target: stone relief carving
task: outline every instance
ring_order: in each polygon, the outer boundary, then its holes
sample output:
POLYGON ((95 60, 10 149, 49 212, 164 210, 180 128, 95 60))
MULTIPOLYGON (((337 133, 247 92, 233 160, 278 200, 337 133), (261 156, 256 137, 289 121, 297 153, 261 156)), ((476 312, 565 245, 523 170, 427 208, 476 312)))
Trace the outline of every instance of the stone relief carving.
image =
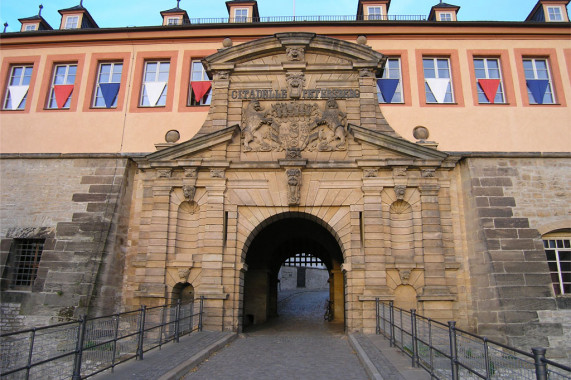
POLYGON ((286 172, 287 177, 288 195, 288 205, 299 205, 300 201, 301 176, 301 169, 288 169, 286 172))
POLYGON ((289 92, 290 98, 301 98, 302 90, 305 84, 305 77, 304 73, 300 72, 290 72, 286 74, 286 80, 288 84, 289 88, 289 92))
POLYGON ((372 70, 371 69, 363 68, 361 69, 359 69, 359 76, 362 77, 374 77, 374 74, 372 70))
POLYGON ((435 169, 422 169, 421 172, 421 176, 424 178, 433 178, 435 175, 435 169))
POLYGON ((401 281, 402 284, 407 285, 409 284, 410 274, 411 276, 411 270, 409 269, 401 269, 400 271, 399 269, 399 274, 401 281))
POLYGON ((407 173, 407 168, 405 167, 397 167, 393 168, 393 176, 396 177, 406 177, 407 173))
POLYGON ((211 169, 210 172, 210 176, 213 178, 224 178, 225 171, 223 170, 225 169, 211 169))
POLYGON ((181 281, 182 282, 188 282, 188 279, 191 271, 190 268, 179 268, 178 270, 178 274, 181 281))
POLYGON ((217 80, 227 80, 229 79, 230 71, 228 70, 223 70, 216 72, 214 75, 214 79, 217 80))
POLYGON ((256 142, 256 151, 270 151, 279 146, 278 134, 273 121, 269 112, 264 109, 258 100, 252 100, 243 113, 242 127, 243 145, 245 152, 253 150, 249 143, 256 142), (262 129, 263 124, 268 127, 262 129))
POLYGON ((364 169, 363 172, 364 177, 367 178, 373 178, 378 177, 378 169, 364 169))
POLYGON ((183 185, 183 188, 182 186, 184 196, 188 201, 192 201, 194 198, 196 191, 196 187, 191 185, 183 185))
POLYGON ((197 176, 197 168, 185 168, 184 171, 184 177, 189 178, 196 178, 197 176))
POLYGON ((291 61, 303 61, 304 59, 304 48, 302 47, 289 47, 287 48, 286 49, 286 55, 288 60, 291 61))
POLYGON ((394 187, 395 194, 398 200, 403 200, 405 195, 406 190, 406 186, 402 185, 398 185, 394 187))
POLYGON ((319 106, 315 103, 293 101, 272 103, 271 110, 261 104, 259 100, 254 100, 249 103, 243 113, 242 124, 242 143, 244 152, 256 151, 260 152, 267 151, 297 150, 302 151, 306 149, 313 151, 342 151, 347 149, 347 115, 339 109, 339 105, 335 99, 328 99, 324 110, 320 111, 319 106))
POLYGON ((158 178, 170 178, 172 174, 172 169, 157 169, 157 174, 158 178))
POLYGON ((301 150, 297 148, 288 148, 286 151, 286 158, 289 159, 300 159, 302 158, 301 154, 301 150))

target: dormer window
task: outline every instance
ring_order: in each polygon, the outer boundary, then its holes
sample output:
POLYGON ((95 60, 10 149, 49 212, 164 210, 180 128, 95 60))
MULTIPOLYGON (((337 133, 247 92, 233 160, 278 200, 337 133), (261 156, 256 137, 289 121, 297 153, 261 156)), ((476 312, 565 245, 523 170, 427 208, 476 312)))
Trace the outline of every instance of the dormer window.
POLYGON ((381 20, 382 18, 382 11, 380 6, 372 6, 368 7, 368 19, 371 20, 381 20))
POLYGON ((36 25, 32 24, 28 25, 25 26, 25 31, 35 31, 36 29, 36 25))
POLYGON ((168 18, 167 19, 167 25, 178 25, 180 24, 179 20, 180 22, 179 18, 174 17, 170 17, 168 18))
POLYGON ((563 18, 561 7, 557 6, 548 6, 547 9, 548 17, 549 21, 564 21, 563 18))
POLYGON ((443 12, 439 14, 440 18, 440 21, 452 21, 452 14, 447 12, 445 13, 443 12))
POLYGON ((246 8, 236 8, 234 14, 235 22, 247 22, 248 16, 248 9, 246 8))
POLYGON ((67 16, 65 25, 64 29, 75 29, 79 27, 79 16, 67 16))

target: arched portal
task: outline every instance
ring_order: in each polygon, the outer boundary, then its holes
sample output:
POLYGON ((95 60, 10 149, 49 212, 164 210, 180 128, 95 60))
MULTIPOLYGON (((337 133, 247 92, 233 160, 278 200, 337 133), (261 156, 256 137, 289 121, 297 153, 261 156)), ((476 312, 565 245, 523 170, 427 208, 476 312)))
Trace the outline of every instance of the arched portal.
POLYGON ((262 323, 277 315, 278 289, 278 274, 282 265, 286 260, 299 254, 303 254, 318 258, 325 266, 329 274, 329 290, 333 313, 333 322, 345 322, 345 283, 341 269, 343 258, 342 248, 334 235, 321 220, 309 217, 305 214, 288 213, 286 217, 274 218, 262 227, 257 229, 257 233, 253 236, 246 252, 245 261, 248 269, 244 278, 243 319, 243 326, 262 323))

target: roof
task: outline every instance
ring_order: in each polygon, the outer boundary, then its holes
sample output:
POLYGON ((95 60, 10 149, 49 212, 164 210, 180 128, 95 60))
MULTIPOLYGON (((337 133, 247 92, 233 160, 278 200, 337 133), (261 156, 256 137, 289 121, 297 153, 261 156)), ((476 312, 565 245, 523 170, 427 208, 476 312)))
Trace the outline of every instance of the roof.
POLYGON ((59 10, 57 11, 63 16, 64 12, 65 13, 75 12, 82 13, 86 16, 88 20, 92 25, 93 27, 98 28, 100 28, 99 27, 86 8, 81 5, 78 5, 73 7, 59 10))
POLYGON ((53 30, 53 29, 45 19, 40 15, 36 15, 31 17, 21 18, 17 20, 21 22, 21 23, 35 21, 39 21, 40 25, 43 26, 44 30, 53 30))
MULTIPOLYGON (((537 12, 542 10, 542 0, 538 0, 538 1, 527 17, 525 21, 531 21, 537 12)), ((569 4, 570 0, 551 0, 551 2, 559 2, 566 6, 567 5, 569 4)))

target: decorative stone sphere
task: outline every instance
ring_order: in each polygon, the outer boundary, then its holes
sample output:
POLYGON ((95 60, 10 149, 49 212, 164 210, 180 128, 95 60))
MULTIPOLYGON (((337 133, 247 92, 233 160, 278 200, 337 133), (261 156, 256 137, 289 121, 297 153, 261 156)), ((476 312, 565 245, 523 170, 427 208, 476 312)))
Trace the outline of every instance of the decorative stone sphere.
POLYGON ((365 45, 367 44, 367 37, 363 35, 359 35, 361 36, 358 36, 356 41, 358 44, 365 45))
POLYGON ((233 44, 232 39, 230 38, 225 38, 222 42, 222 44, 224 48, 228 48, 232 46, 233 44))
POLYGON ((180 133, 176 130, 170 130, 166 133, 165 137, 165 141, 168 143, 176 143, 180 138, 180 133))
POLYGON ((416 126, 413 130, 413 136, 418 140, 424 140, 428 139, 429 135, 429 132, 427 128, 423 126, 416 126))

